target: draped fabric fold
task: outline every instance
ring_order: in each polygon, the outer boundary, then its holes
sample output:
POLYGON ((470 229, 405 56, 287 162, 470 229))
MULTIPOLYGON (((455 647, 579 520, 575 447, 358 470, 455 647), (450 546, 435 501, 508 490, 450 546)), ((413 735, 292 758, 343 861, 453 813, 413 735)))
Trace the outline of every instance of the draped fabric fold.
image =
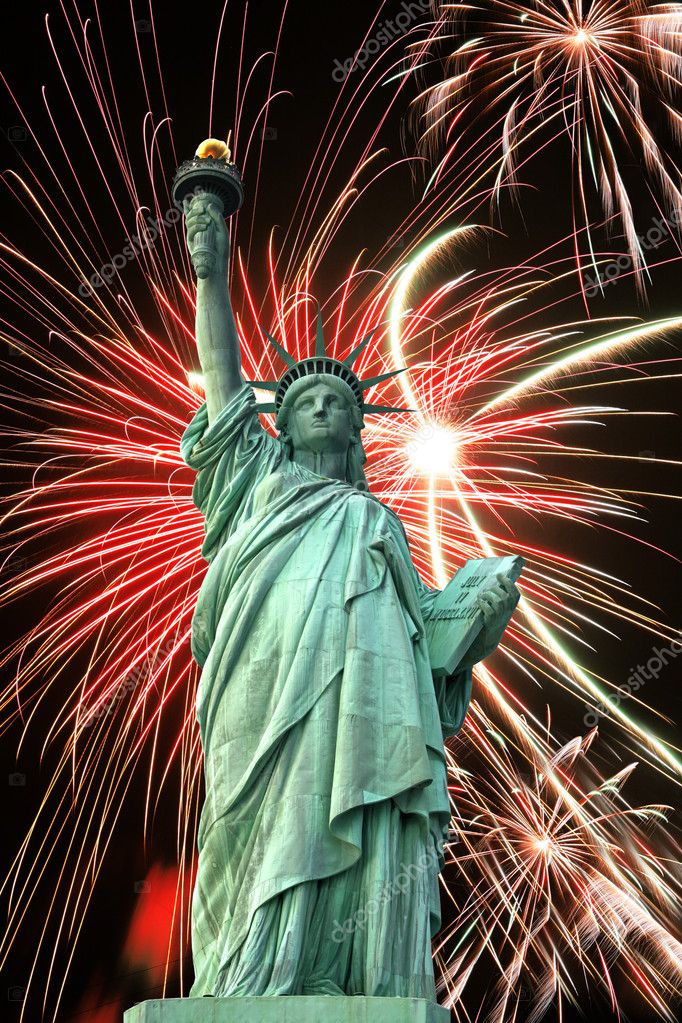
POLYGON ((203 405, 182 438, 182 456, 197 473, 193 499, 205 518, 206 536, 202 551, 209 564, 193 620, 192 649, 202 671, 196 706, 205 761, 206 795, 199 828, 199 868, 193 902, 193 948, 196 976, 192 994, 295 993, 310 989, 312 975, 331 990, 435 996, 428 941, 441 925, 437 877, 449 818, 443 739, 461 727, 471 691, 470 671, 433 687, 422 617, 433 595, 417 576, 400 520, 375 498, 344 483, 322 477, 290 461, 283 445, 260 428, 251 389, 244 387, 210 425, 203 405), (405 943, 406 963, 391 961, 397 899, 388 900, 374 920, 375 942, 353 929, 345 976, 321 978, 320 962, 286 952, 307 919, 329 928, 329 910, 358 912, 357 900, 400 871, 401 856, 415 857, 415 847, 427 853, 429 865, 413 881, 407 904, 412 915, 425 921, 422 944, 405 943), (372 860, 380 834, 388 851, 379 868, 372 860))

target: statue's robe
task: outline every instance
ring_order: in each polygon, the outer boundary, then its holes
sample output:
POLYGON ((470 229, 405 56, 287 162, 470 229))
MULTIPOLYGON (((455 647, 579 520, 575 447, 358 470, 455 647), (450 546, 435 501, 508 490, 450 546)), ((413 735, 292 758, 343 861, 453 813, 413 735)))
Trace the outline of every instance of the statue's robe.
POLYGON ((182 438, 183 459, 197 472, 193 499, 205 518, 204 557, 210 562, 193 621, 193 652, 202 670, 196 705, 204 754, 206 792, 198 836, 199 864, 191 914, 195 980, 191 996, 319 993, 435 997, 430 939, 441 926, 438 879, 450 817, 443 740, 461 728, 472 691, 468 669, 434 685, 424 633, 423 617, 435 595, 418 578, 399 517, 368 493, 319 475, 291 461, 283 444, 260 427, 251 388, 244 387, 210 425, 203 405, 182 438))

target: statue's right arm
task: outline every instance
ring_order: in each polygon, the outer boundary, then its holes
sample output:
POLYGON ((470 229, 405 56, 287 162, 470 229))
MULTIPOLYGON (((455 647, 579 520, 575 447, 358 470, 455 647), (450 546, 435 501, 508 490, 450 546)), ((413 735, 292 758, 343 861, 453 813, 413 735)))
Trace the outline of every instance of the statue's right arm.
POLYGON ((212 234, 215 247, 215 270, 208 277, 197 279, 195 332, 204 385, 209 423, 212 422, 243 384, 238 333, 231 305, 227 279, 229 252, 229 239, 224 219, 215 206, 211 206, 205 196, 197 195, 188 203, 185 208, 187 243, 191 255, 197 234, 214 226, 212 234))

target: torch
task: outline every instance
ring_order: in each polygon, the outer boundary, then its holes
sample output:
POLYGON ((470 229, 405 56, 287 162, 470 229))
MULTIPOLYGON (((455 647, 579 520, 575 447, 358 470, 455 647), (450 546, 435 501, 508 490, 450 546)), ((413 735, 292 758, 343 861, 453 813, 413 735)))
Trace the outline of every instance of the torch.
MULTIPOLYGON (((176 172, 172 186, 172 199, 176 206, 183 208, 185 199, 201 194, 216 206, 224 217, 230 217, 240 209, 244 196, 242 180, 239 170, 232 161, 228 143, 209 138, 199 146, 193 159, 183 162, 176 172)), ((207 278, 215 271, 215 261, 213 239, 215 229, 212 224, 207 230, 196 234, 191 260, 198 278, 207 278)))

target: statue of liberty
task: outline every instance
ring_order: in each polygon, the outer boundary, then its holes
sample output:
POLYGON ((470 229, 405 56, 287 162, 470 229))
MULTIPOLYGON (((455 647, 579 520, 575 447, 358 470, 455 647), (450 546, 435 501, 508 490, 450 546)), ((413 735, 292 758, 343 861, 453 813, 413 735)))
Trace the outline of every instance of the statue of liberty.
POLYGON ((272 338, 287 368, 281 380, 263 383, 274 392, 277 438, 262 429, 252 388, 242 377, 238 336, 227 287, 228 235, 222 214, 206 195, 196 195, 185 207, 188 250, 213 239, 213 270, 197 280, 196 334, 206 399, 183 436, 183 458, 197 472, 193 498, 205 519, 204 557, 209 563, 193 621, 193 653, 202 669, 196 707, 205 762, 205 799, 198 833, 199 861, 192 908, 192 944, 195 973, 191 996, 357 995, 437 1000, 430 943, 440 926, 439 878, 450 819, 444 741, 462 727, 471 694, 473 665, 495 649, 519 597, 514 584, 502 577, 478 599, 486 624, 453 675, 433 677, 423 623, 437 594, 418 577, 400 519, 368 491, 364 475, 363 416, 386 409, 365 404, 363 394, 376 381, 361 381, 352 368, 358 349, 342 362, 326 355, 319 312, 315 356, 297 362, 272 338))

